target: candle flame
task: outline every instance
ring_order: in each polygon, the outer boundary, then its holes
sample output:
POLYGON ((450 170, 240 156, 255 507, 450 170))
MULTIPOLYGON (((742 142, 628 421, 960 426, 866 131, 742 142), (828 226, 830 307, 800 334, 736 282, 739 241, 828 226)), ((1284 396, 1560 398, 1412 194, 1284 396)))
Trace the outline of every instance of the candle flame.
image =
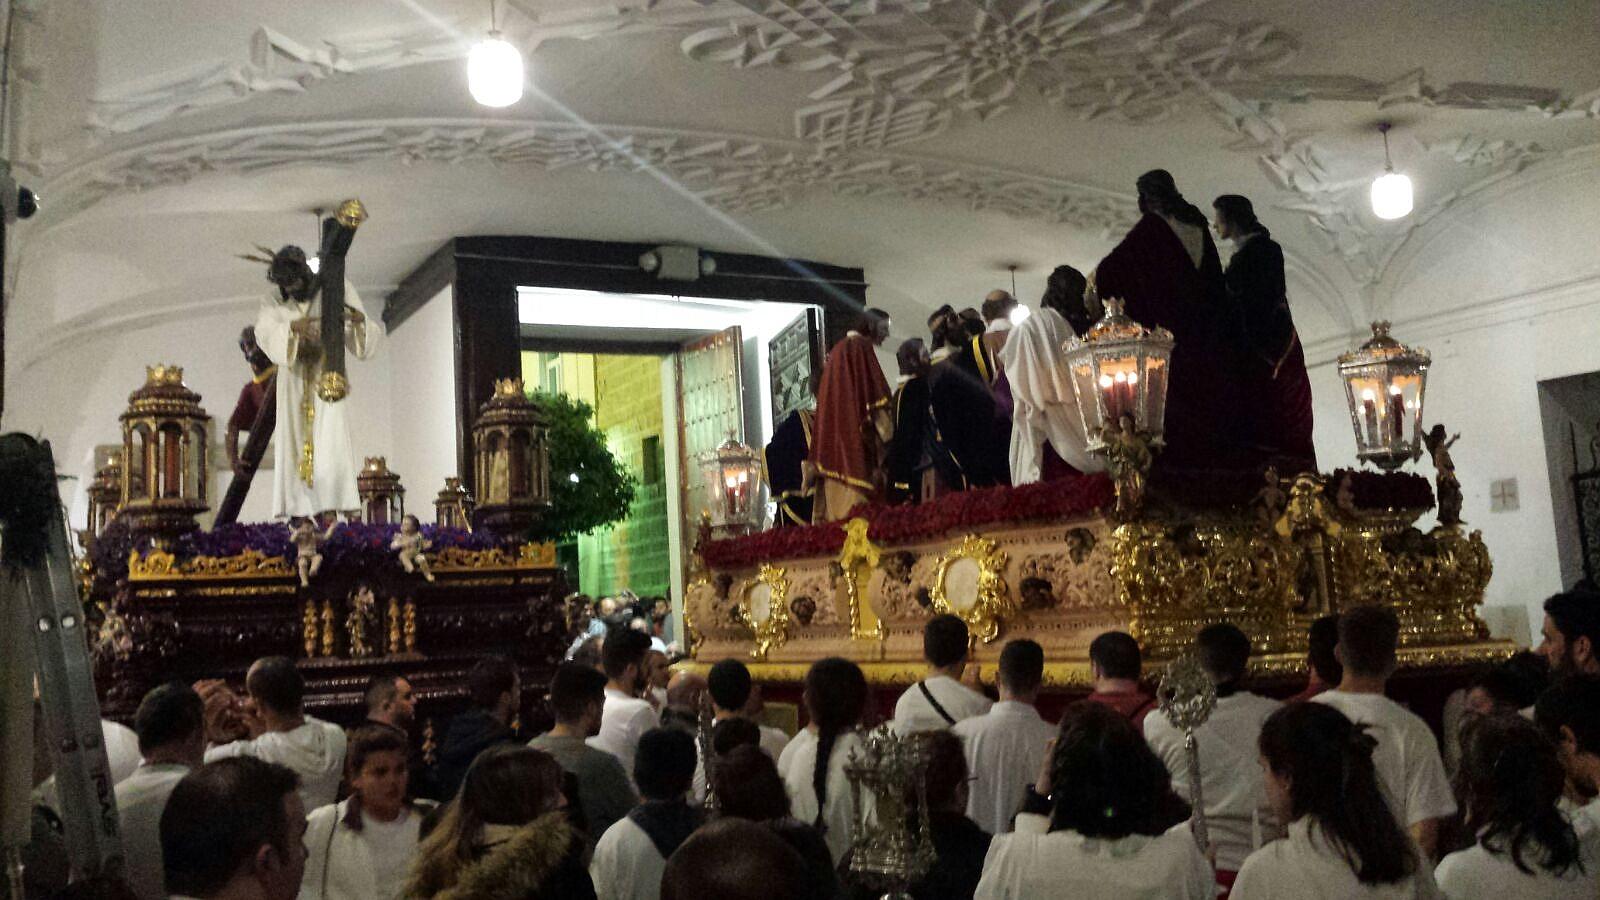
POLYGON ((1397 384, 1391 385, 1389 389, 1391 394, 1398 396, 1402 394, 1402 388, 1397 384))
POLYGON ((1362 394, 1363 400, 1371 401, 1375 399, 1375 392, 1369 388, 1363 390, 1362 394))
POLYGON ((1110 375, 1102 374, 1099 381, 1101 387, 1112 387, 1113 381, 1110 375))

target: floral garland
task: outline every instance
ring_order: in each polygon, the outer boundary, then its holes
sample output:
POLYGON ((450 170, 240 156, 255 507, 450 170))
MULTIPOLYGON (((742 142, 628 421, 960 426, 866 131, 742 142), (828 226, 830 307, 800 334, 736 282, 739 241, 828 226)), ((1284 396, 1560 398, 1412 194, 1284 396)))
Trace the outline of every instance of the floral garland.
MULTIPOLYGON (((903 506, 863 505, 853 509, 849 518, 864 518, 869 522, 868 537, 879 544, 898 544, 996 524, 1070 518, 1092 513, 1114 504, 1114 491, 1109 479, 1096 475, 1020 486, 976 489, 946 495, 929 503, 903 506)), ((736 568, 764 561, 835 555, 841 550, 846 536, 841 522, 806 527, 780 528, 743 537, 712 541, 702 548, 702 557, 708 566, 719 569, 736 568)))
POLYGON ((1344 480, 1348 477, 1355 507, 1364 510, 1417 510, 1425 512, 1435 507, 1432 487, 1425 477, 1410 472, 1376 472, 1368 470, 1341 468, 1333 472, 1329 480, 1329 491, 1336 493, 1344 480))

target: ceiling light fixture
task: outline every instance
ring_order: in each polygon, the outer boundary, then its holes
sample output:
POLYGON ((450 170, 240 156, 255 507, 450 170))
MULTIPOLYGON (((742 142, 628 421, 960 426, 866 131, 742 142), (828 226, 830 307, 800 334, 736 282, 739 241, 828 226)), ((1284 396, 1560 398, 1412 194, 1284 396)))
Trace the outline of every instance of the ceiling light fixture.
POLYGON ((1379 219, 1390 220, 1399 219, 1409 214, 1413 208, 1413 189, 1411 180, 1406 175, 1395 172, 1390 157, 1387 135, 1392 123, 1384 122, 1378 126, 1383 137, 1385 156, 1385 173, 1373 181, 1370 194, 1373 212, 1379 219))
POLYGON ((469 52, 467 69, 470 93, 478 104, 494 108, 508 107, 521 99, 524 86, 524 70, 522 57, 516 47, 502 38, 497 27, 495 1, 490 0, 491 28, 486 39, 474 45, 469 52))

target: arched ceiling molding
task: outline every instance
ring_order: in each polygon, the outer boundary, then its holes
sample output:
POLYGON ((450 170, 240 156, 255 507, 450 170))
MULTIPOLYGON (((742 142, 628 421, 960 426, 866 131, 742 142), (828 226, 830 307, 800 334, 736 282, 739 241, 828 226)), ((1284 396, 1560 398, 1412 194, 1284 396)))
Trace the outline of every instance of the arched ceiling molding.
POLYGON ((1411 272, 1417 261, 1447 230, 1446 226, 1452 219, 1478 211, 1492 204, 1501 204, 1542 184, 1578 173, 1593 174, 1600 169, 1600 143, 1595 143, 1552 154, 1541 149, 1535 153, 1511 159, 1512 168, 1505 168, 1506 163, 1494 174, 1432 204, 1390 249, 1385 258, 1384 278, 1377 284, 1378 292, 1374 299, 1378 310, 1386 314, 1393 306, 1394 300, 1411 281, 1411 272))
POLYGON ((818 159, 797 142, 765 140, 717 133, 562 122, 455 119, 396 119, 267 126, 192 135, 119 150, 73 167, 46 185, 55 202, 43 213, 45 226, 57 224, 114 194, 158 189, 215 173, 253 173, 296 166, 350 166, 377 161, 461 163, 478 162, 553 171, 573 167, 589 171, 657 174, 679 182, 703 202, 732 213, 780 209, 815 191, 850 197, 937 201, 1084 228, 1104 235, 1119 234, 1138 218, 1132 197, 1091 186, 998 168, 958 165, 904 155, 857 153, 818 159))
MULTIPOLYGON (((102 308, 49 326, 44 333, 19 344, 15 371, 18 375, 58 354, 70 352, 75 345, 109 332, 134 332, 163 325, 181 323, 184 319, 224 312, 238 312, 246 325, 260 301, 263 291, 230 294, 197 301, 172 302, 173 296, 185 294, 181 286, 165 285, 157 289, 121 299, 108 308, 102 308)), ((356 287, 364 296, 383 297, 395 289, 394 284, 363 284, 356 287)))
POLYGON ((1261 168, 1275 185, 1292 194, 1294 199, 1278 203, 1279 208, 1305 214, 1308 230, 1327 251, 1341 260, 1356 283, 1367 318, 1381 315, 1387 268, 1412 233, 1459 200, 1518 173, 1552 152, 1536 142, 1465 133, 1423 148, 1428 154, 1469 169, 1486 169, 1489 173, 1466 187, 1436 198, 1425 208, 1398 223, 1377 223, 1363 209, 1369 178, 1333 178, 1329 150, 1317 135, 1294 135, 1277 110, 1278 103, 1319 101, 1370 102, 1376 111, 1405 106, 1520 112, 1547 119, 1600 118, 1600 89, 1571 97, 1553 88, 1467 83, 1433 87, 1420 69, 1388 82, 1341 76, 1280 76, 1272 80, 1204 89, 1219 122, 1240 136, 1238 148, 1257 153, 1261 168))

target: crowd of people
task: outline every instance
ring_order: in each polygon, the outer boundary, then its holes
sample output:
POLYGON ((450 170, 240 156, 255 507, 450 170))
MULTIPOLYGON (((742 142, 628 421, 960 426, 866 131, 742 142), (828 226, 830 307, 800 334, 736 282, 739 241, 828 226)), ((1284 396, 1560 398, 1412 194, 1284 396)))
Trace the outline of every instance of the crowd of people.
MULTIPOLYGON (((1286 474, 1315 469, 1311 396, 1304 356, 1288 305, 1282 251, 1243 196, 1220 195, 1209 218, 1182 196, 1169 172, 1154 169, 1136 182, 1141 220, 1088 275, 1066 264, 1052 271, 1037 309, 1023 309, 1009 291, 994 290, 975 307, 940 306, 927 320, 928 339, 910 338, 896 348, 898 378, 891 388, 875 356, 890 332, 884 311, 867 308, 851 331, 831 348, 821 370, 815 411, 797 411, 776 429, 764 456, 779 526, 838 520, 861 504, 918 502, 969 488, 1052 480, 1104 468, 1088 450, 1083 416, 1063 359, 1068 341, 1087 332, 1113 298, 1141 325, 1168 329, 1175 339, 1166 386, 1164 464, 1189 468, 1273 466, 1286 474), (1224 267, 1211 233, 1234 246, 1224 267)), ((1113 420, 1135 413, 1131 406, 1106 409, 1113 420)))
MULTIPOLYGON (((1401 626, 1388 607, 1358 607, 1311 625, 1306 690, 1282 702, 1250 691, 1251 640, 1227 621, 1200 630, 1192 647, 1218 698, 1195 735, 1197 757, 1147 686, 1139 642, 1121 631, 1098 635, 1088 649, 1094 690, 1049 722, 1040 708, 1046 655, 1032 639, 1008 640, 987 683, 971 659, 968 627, 953 615, 931 617, 922 634, 927 674, 899 695, 889 726, 918 747, 927 765, 922 784, 904 786, 907 823, 925 813, 936 862, 908 887, 918 900, 953 898, 1594 898, 1600 883, 1600 593, 1578 587, 1547 600, 1542 646, 1484 669, 1450 706, 1443 745, 1421 718, 1385 695, 1396 666, 1401 626), (1197 777, 1204 810, 1190 807, 1197 777)), ((804 726, 793 736, 759 721, 764 701, 749 669, 735 658, 669 676, 658 701, 652 683, 663 678, 649 634, 622 624, 599 636, 597 658, 561 661, 545 697, 554 727, 528 740, 515 730, 522 690, 517 665, 498 656, 479 660, 468 677, 472 706, 451 721, 435 765, 423 765, 416 748, 413 688, 400 676, 379 675, 367 687, 367 720, 347 731, 305 714, 303 681, 290 659, 264 658, 251 666, 240 697, 218 682, 162 684, 144 697, 133 723, 141 761, 115 788, 127 864, 117 897, 288 900, 571 898, 869 898, 883 885, 853 873, 851 856, 864 802, 845 771, 877 709, 861 667, 840 657, 816 661, 803 679, 804 726)))

